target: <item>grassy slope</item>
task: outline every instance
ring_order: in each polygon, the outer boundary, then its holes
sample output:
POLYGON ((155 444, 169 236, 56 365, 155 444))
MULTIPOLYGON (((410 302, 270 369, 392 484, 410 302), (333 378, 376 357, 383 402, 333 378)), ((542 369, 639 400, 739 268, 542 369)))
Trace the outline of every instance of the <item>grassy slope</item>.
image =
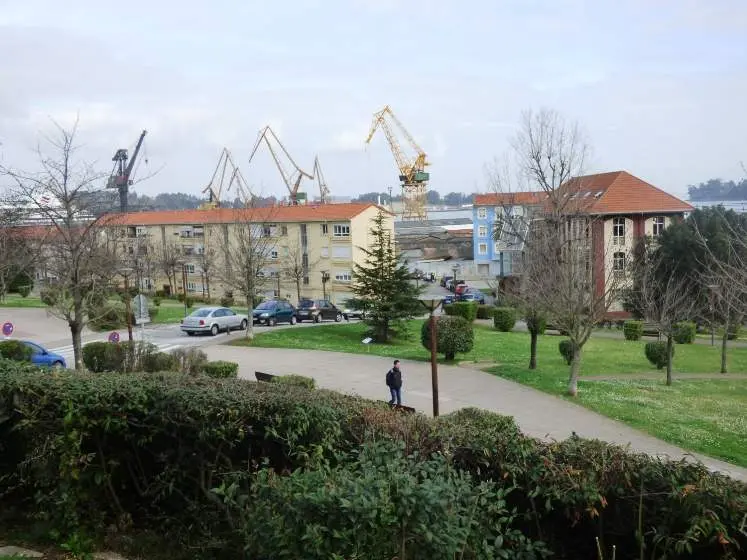
MULTIPOLYGON (((747 466, 747 413, 747 380, 729 378, 710 380, 676 380, 672 387, 666 387, 662 381, 625 380, 625 374, 656 372, 644 357, 643 348, 645 343, 593 337, 586 346, 583 357, 582 375, 620 374, 620 381, 581 381, 578 403, 685 448, 747 466)), ((561 337, 540 336, 538 351, 538 370, 532 372, 527 369, 529 345, 527 333, 500 333, 478 326, 475 330, 475 348, 470 354, 459 356, 463 360, 495 363, 490 372, 554 394, 563 396, 569 370, 556 349, 561 337)), ((388 345, 371 344, 367 349, 361 342, 364 337, 365 325, 357 323, 310 329, 288 329, 259 335, 252 344, 263 347, 298 348, 374 354, 405 359, 428 360, 428 354, 419 341, 420 320, 410 324, 411 339, 388 345)), ((677 345, 675 357, 675 371, 685 373, 714 373, 718 371, 720 360, 719 349, 700 345, 677 345)), ((747 372, 747 348, 730 349, 730 369, 735 372, 747 372)))

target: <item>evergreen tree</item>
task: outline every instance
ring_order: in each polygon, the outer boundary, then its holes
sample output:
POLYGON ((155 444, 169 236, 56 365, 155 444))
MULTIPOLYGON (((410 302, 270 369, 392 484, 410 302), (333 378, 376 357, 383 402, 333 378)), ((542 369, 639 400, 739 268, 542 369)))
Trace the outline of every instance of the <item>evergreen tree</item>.
POLYGON ((363 265, 356 264, 353 272, 354 282, 352 289, 356 297, 353 304, 366 312, 366 321, 372 328, 372 335, 377 342, 387 342, 401 331, 402 322, 425 311, 418 299, 422 290, 411 281, 411 274, 395 249, 392 231, 386 227, 384 213, 380 211, 374 219, 370 234, 373 241, 369 249, 361 248, 365 255, 365 261, 363 265))

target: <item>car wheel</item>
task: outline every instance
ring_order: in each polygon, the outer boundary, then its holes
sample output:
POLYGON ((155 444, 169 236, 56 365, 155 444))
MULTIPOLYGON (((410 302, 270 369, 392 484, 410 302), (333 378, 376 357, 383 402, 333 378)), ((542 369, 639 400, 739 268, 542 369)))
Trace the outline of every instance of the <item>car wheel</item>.
POLYGON ((243 319, 240 325, 240 330, 246 330, 248 326, 248 321, 245 319, 244 321, 243 319))
POLYGON ((292 315, 290 319, 290 323, 291 325, 295 325, 297 323, 297 319, 295 315, 292 315))
POLYGON ((343 318, 342 314, 341 313, 337 313, 337 315, 335 317, 335 322, 341 322, 343 318))
POLYGON ((52 365, 51 367, 54 371, 55 370, 63 369, 63 363, 59 361, 55 361, 52 365))
POLYGON ((316 323, 320 323, 322 319, 321 314, 319 314, 314 317, 314 322, 316 323))
POLYGON ((219 328, 217 324, 213 324, 211 328, 210 332, 212 336, 217 336, 219 333, 219 328))
POLYGON ((275 326, 277 322, 275 318, 269 318, 267 321, 267 325, 271 327, 275 326))

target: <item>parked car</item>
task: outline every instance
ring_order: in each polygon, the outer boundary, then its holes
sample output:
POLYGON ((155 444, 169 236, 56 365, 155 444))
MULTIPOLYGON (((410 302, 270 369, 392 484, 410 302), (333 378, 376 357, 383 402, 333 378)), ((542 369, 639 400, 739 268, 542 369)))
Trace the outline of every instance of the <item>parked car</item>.
POLYGON ((455 287, 454 291, 455 295, 459 296, 463 294, 465 291, 469 289, 469 286, 465 283, 461 282, 463 283, 458 283, 455 287))
POLYGON ((298 315, 298 320, 302 321, 306 320, 318 323, 324 320, 333 320, 337 322, 341 322, 343 318, 343 311, 327 300, 321 299, 306 299, 299 302, 298 315))
POLYGON ((295 307, 288 302, 283 300, 270 300, 260 303, 253 311, 253 323, 263 323, 269 326, 273 326, 280 322, 286 322, 292 325, 296 324, 298 320, 298 312, 295 307))
POLYGON ((454 296, 450 294, 443 297, 442 302, 443 305, 448 305, 454 303, 454 296))
POLYGON ((447 287, 447 282, 453 279, 453 277, 451 276, 442 276, 440 280, 440 283, 441 287, 447 287))
POLYGON ((242 314, 238 314, 226 307, 202 307, 197 309, 181 321, 181 330, 191 336, 200 333, 209 333, 214 336, 221 332, 229 332, 232 330, 245 330, 248 325, 248 317, 242 314))
POLYGON ((32 364, 42 367, 61 368, 66 368, 66 362, 63 356, 49 351, 40 345, 33 342, 25 340, 21 342, 26 346, 30 348, 32 352, 31 359, 32 364))
POLYGON ((365 311, 360 309, 356 309, 351 306, 349 301, 342 302, 342 310, 344 317, 348 320, 352 318, 362 319, 361 320, 365 319, 365 311))
POLYGON ((478 291, 470 291, 459 296, 459 301, 472 302, 477 302, 478 304, 485 305, 485 297, 483 293, 478 291))

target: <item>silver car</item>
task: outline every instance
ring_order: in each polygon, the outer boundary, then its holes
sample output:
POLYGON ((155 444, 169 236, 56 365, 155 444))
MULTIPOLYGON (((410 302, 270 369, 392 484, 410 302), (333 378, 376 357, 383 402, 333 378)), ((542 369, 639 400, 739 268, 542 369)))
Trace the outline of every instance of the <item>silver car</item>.
POLYGON ((223 331, 228 332, 232 330, 246 330, 248 323, 247 315, 237 314, 230 309, 225 307, 202 307, 192 312, 189 316, 183 319, 181 323, 181 330, 192 336, 197 333, 209 333, 214 336, 223 331))

